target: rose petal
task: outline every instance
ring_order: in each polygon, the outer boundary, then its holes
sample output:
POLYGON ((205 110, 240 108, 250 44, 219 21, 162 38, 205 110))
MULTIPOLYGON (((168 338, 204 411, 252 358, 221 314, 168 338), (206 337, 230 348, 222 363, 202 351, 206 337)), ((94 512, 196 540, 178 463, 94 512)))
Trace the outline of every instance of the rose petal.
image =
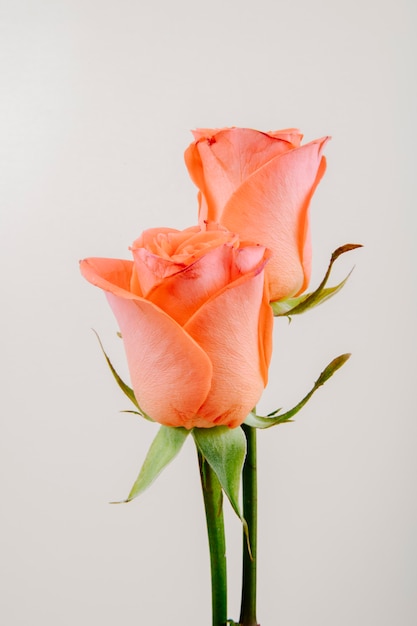
POLYGON ((197 417, 198 409, 205 400, 210 389, 212 373, 212 365, 207 355, 187 333, 173 320, 153 304, 143 299, 132 301, 108 293, 107 298, 118 321, 124 342, 132 386, 139 404, 144 411, 157 422, 169 426, 190 428, 206 424, 205 419, 201 420, 197 417))
POLYGON ((148 293, 157 285, 167 278, 184 270, 186 266, 184 263, 176 263, 169 259, 162 258, 150 252, 144 248, 132 248, 132 252, 135 264, 135 273, 140 284, 143 295, 147 297, 148 293))
POLYGON ((295 129, 291 128, 293 129, 289 129, 274 131, 268 131, 268 135, 278 138, 282 139, 291 143, 294 148, 298 148, 300 145, 304 135, 300 133, 299 129, 295 129))
POLYGON ((221 245, 209 251, 183 270, 167 278, 158 284, 147 294, 147 298, 166 312, 182 326, 213 294, 219 292, 230 282, 234 260, 235 250, 229 245, 221 245))
POLYGON ((203 305, 184 327, 209 356, 213 366, 212 385, 207 399, 199 410, 199 416, 206 419, 209 424, 224 425, 235 427, 241 424, 259 399, 266 383, 266 375, 265 366, 271 351, 273 316, 267 300, 263 297, 264 289, 264 274, 262 270, 256 275, 252 273, 244 276, 203 305), (264 345, 260 356, 259 344, 260 340, 264 345))
POLYGON ((269 303, 271 300, 269 290, 265 288, 263 294, 263 300, 259 315, 258 349, 259 353, 260 370, 265 388, 268 382, 268 371, 272 355, 272 346, 273 348, 272 338, 273 316, 272 309, 269 303))
POLYGON ((270 161, 247 179, 232 196, 224 208, 221 217, 221 223, 231 230, 239 233, 242 239, 249 238, 258 242, 270 249, 274 254, 266 269, 266 273, 270 283, 271 299, 275 300, 302 292, 309 280, 311 263, 311 255, 308 220, 308 208, 313 193, 325 170, 325 160, 321 155, 322 149, 328 138, 324 138, 288 152, 270 161))
POLYGON ((238 248, 238 236, 215 224, 202 226, 198 226, 182 232, 170 232, 156 233, 151 241, 146 235, 138 240, 131 249, 133 254, 135 265, 135 275, 140 283, 143 294, 164 309, 174 313, 177 307, 187 309, 186 301, 189 301, 190 311, 185 318, 182 314, 180 319, 186 319, 210 296, 214 288, 221 288, 229 278, 231 262, 231 248, 238 248), (177 295, 175 287, 177 282, 187 286, 185 291, 180 287, 177 295), (163 258, 155 251, 159 246, 165 250, 163 258), (147 248, 136 247, 137 243, 147 243, 147 248), (197 292, 190 299, 188 288, 197 292), (195 286, 191 285, 191 278, 195 280, 195 286), (230 252, 223 249, 226 243, 230 252), (170 257, 165 253, 170 249, 170 257), (161 298, 157 295, 161 291, 161 298), (219 277, 225 274, 226 278, 219 277), (185 238, 183 233, 188 233, 185 238))
POLYGON ((133 261, 116 259, 91 257, 80 261, 80 269, 83 276, 92 284, 122 297, 134 299, 137 297, 137 293, 130 293, 133 268, 134 266, 133 261))
POLYGON ((234 268, 233 278, 237 278, 239 275, 248 273, 254 270, 254 268, 259 267, 259 270, 263 269, 265 263, 260 263, 264 260, 269 259, 271 255, 269 251, 266 251, 265 247, 257 244, 255 245, 243 245, 235 251, 234 268))
POLYGON ((177 249, 184 241, 188 241, 193 233, 199 234, 202 228, 198 226, 194 226, 181 231, 175 229, 162 227, 145 230, 133 243, 131 249, 146 248, 147 250, 168 260, 175 254, 177 249))

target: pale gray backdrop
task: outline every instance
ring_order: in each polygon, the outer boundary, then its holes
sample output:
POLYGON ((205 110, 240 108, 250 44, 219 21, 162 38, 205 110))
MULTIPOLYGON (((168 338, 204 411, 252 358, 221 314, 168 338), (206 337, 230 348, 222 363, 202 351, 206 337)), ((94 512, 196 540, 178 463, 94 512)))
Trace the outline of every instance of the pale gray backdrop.
MULTIPOLYGON (((128 256, 127 246, 145 228, 160 225, 182 228, 196 222, 196 193, 182 162, 192 127, 248 126, 266 130, 298 125, 309 140, 329 133, 328 171, 312 203, 314 259, 313 286, 320 281, 332 249, 346 242, 361 242, 366 246, 339 262, 335 281, 357 266, 347 286, 337 298, 289 325, 284 319, 276 323, 274 356, 269 386, 259 408, 265 411, 297 402, 327 362, 340 352, 353 351, 352 359, 291 424, 260 434, 259 620, 263 626, 413 626, 416 622, 416 475, 415 354, 416 350, 415 231, 415 4, 410 0, 207 1, 75 0, 0 1, 1 41, 1 323, 1 582, 0 622, 8 626, 163 626, 210 625, 209 565, 195 454, 190 441, 177 461, 139 501, 115 507, 107 503, 127 496, 156 428, 118 410, 129 407, 111 379, 90 327, 96 328, 121 372, 127 374, 116 324, 102 294, 79 277, 78 259, 87 256, 128 256)), ((228 510, 230 617, 238 618, 240 527, 228 510)))

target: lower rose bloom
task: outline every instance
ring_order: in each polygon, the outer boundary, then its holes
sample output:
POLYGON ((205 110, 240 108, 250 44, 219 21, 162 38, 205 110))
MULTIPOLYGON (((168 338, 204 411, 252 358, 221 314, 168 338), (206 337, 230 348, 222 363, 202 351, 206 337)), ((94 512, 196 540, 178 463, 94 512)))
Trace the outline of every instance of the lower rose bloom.
POLYGON ((263 246, 240 242, 238 237, 215 224, 178 231, 166 228, 146 230, 132 246, 133 261, 116 259, 90 258, 81 261, 81 272, 88 281, 104 290, 119 324, 123 338, 133 390, 142 409, 155 421, 168 426, 188 428, 226 425, 232 428, 239 426, 259 399, 266 384, 271 351, 273 318, 265 285, 264 268, 270 254, 263 246))

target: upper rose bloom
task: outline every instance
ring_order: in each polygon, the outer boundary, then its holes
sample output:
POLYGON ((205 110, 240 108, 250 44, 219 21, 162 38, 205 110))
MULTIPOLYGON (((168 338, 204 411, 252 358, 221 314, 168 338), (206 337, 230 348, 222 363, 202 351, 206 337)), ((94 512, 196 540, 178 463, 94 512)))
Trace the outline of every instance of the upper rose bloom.
POLYGON ((81 262, 81 271, 86 279, 104 290, 119 324, 125 347, 132 385, 140 406, 153 420, 168 426, 191 428, 224 425, 235 427, 240 425, 259 399, 267 381, 267 374, 271 351, 273 320, 264 278, 264 267, 269 255, 263 246, 240 242, 238 236, 216 225, 193 227, 183 231, 165 228, 146 230, 132 246, 133 261, 90 257, 81 262))
POLYGON ((273 256, 266 269, 272 300, 277 300, 297 295, 307 288, 311 271, 311 247, 308 211, 310 200, 325 171, 325 160, 321 152, 328 137, 300 146, 302 136, 298 130, 292 129, 265 133, 249 129, 226 128, 222 129, 199 129, 193 132, 195 140, 185 152, 185 161, 192 179, 199 189, 200 210, 199 222, 214 221, 239 234, 241 238, 259 242, 271 250, 273 256))

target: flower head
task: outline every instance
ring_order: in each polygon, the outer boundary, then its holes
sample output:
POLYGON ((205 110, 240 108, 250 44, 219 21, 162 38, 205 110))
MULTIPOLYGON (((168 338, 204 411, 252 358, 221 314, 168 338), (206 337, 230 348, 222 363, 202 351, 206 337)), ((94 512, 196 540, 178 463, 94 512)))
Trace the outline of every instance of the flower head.
POLYGON ((185 161, 192 179, 199 189, 200 211, 199 222, 214 221, 239 234, 241 238, 258 242, 271 250, 272 258, 266 269, 272 301, 297 295, 307 288, 311 271, 311 247, 308 210, 311 198, 325 171, 325 158, 321 155, 328 136, 301 146, 302 135, 294 129, 266 133, 244 128, 225 128, 221 129, 201 129, 194 131, 195 140, 185 152, 185 161))
POLYGON ((81 262, 81 272, 87 280, 104 290, 120 326, 124 342, 133 390, 142 409, 156 421, 169 426, 182 426, 186 428, 226 425, 233 427, 240 425, 258 400, 266 384, 271 351, 272 317, 268 294, 265 289, 264 268, 270 254, 263 246, 240 241, 238 236, 215 224, 210 224, 179 231, 167 228, 146 230, 132 245, 133 260, 90 258, 81 262))

